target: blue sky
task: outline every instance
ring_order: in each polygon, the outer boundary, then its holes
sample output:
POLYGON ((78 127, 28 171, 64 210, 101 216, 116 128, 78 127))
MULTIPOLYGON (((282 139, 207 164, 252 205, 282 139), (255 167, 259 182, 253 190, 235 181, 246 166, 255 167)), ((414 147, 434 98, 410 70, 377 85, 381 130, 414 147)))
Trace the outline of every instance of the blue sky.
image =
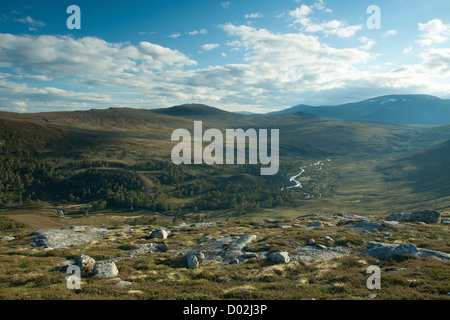
POLYGON ((268 112, 299 104, 328 105, 361 100, 384 94, 423 93, 450 99, 450 0, 417 1, 351 0, 250 0, 143 1, 21 0, 0 3, 0 111, 33 112, 117 107, 150 108, 168 107, 185 103, 202 103, 232 111, 268 112), (81 30, 69 30, 66 25, 68 5, 77 4, 81 10, 81 30), (366 22, 370 15, 366 12, 369 5, 377 5, 381 11, 381 29, 369 29, 366 22))

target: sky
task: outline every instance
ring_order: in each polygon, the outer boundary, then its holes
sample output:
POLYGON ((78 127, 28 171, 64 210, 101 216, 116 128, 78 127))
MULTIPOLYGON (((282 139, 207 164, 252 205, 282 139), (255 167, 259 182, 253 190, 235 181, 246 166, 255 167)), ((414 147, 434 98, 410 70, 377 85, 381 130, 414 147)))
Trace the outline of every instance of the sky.
POLYGON ((37 112, 100 109, 119 107, 154 109, 189 103, 201 103, 226 110, 262 113, 284 109, 300 104, 319 105, 332 105, 363 100, 387 94, 429 94, 450 100, 450 0, 239 0, 144 0, 111 1, 57 0, 14 0, 0 2, 0 110, 15 112, 37 112), (67 9, 73 4, 80 8, 80 29, 68 29, 68 22, 78 22, 67 9), (379 16, 375 11, 367 9, 374 4, 379 9, 379 16))

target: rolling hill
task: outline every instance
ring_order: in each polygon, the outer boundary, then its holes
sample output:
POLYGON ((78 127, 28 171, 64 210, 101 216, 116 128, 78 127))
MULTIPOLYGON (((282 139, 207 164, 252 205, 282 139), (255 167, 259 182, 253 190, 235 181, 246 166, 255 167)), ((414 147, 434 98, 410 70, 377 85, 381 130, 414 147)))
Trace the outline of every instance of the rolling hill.
POLYGON ((274 113, 281 113, 304 112, 338 119, 349 120, 371 121, 398 124, 433 125, 441 125, 450 124, 450 100, 445 100, 429 95, 387 95, 358 102, 332 106, 319 106, 299 105, 274 113))

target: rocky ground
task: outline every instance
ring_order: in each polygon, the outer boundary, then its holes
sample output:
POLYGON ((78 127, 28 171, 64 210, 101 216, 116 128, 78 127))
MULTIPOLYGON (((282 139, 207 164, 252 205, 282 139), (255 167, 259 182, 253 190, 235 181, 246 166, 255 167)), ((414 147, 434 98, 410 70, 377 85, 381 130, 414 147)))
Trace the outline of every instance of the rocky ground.
POLYGON ((216 221, 201 223, 158 226, 128 225, 111 228, 79 226, 48 230, 39 230, 26 234, 3 235, 0 239, 1 260, 0 281, 0 299, 236 299, 450 299, 450 243, 448 218, 435 211, 422 211, 416 213, 389 215, 381 217, 368 217, 346 214, 320 214, 299 216, 295 219, 250 221, 216 221), (373 291, 367 288, 367 269, 371 264, 381 268, 381 289, 373 291), (81 288, 77 290, 67 289, 67 269, 76 265, 81 271, 81 288))

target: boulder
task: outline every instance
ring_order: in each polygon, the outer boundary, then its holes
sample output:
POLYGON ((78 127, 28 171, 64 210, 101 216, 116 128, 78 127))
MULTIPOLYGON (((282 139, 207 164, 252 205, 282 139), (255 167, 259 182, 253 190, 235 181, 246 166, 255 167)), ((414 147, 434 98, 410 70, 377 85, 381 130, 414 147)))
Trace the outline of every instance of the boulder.
POLYGON ((372 232, 380 228, 382 225, 381 223, 366 221, 362 221, 358 223, 353 225, 347 225, 343 227, 346 228, 357 231, 368 232, 372 232))
POLYGON ((425 249, 418 248, 413 244, 391 244, 375 242, 369 242, 367 245, 367 250, 361 252, 361 256, 369 255, 380 260, 387 260, 391 255, 396 254, 407 254, 425 258, 434 258, 440 260, 450 260, 450 254, 442 252, 425 249))
POLYGON ((321 222, 318 221, 314 222, 310 223, 310 225, 308 226, 313 227, 322 227, 325 225, 321 222))
POLYGON ((276 263, 288 263, 290 262, 290 258, 288 252, 276 252, 271 254, 270 253, 269 258, 270 260, 276 263))
POLYGON ((77 265, 81 270, 85 270, 87 272, 92 272, 95 264, 96 264, 96 261, 91 257, 87 255, 81 254, 79 258, 77 260, 77 265))
POLYGON ((150 238, 167 239, 168 234, 167 231, 166 231, 162 229, 158 229, 160 230, 155 230, 151 232, 150 237, 150 238))
POLYGON ((314 245, 315 244, 315 240, 314 239, 310 239, 308 242, 309 245, 314 245))
POLYGON ((204 259, 205 257, 203 253, 199 252, 189 252, 186 256, 186 264, 189 269, 193 269, 197 268, 204 259))
POLYGON ((165 243, 159 247, 158 250, 161 252, 166 252, 168 249, 168 247, 167 243, 165 243))
POLYGON ((94 266, 93 271, 94 275, 104 277, 115 277, 119 274, 119 270, 118 270, 114 261, 110 260, 105 260, 107 261, 103 261, 97 262, 94 266))
POLYGON ((411 213, 397 213, 391 214, 386 217, 386 221, 411 222, 421 222, 429 224, 439 223, 441 216, 439 212, 431 210, 421 210, 423 211, 419 211, 411 213))

